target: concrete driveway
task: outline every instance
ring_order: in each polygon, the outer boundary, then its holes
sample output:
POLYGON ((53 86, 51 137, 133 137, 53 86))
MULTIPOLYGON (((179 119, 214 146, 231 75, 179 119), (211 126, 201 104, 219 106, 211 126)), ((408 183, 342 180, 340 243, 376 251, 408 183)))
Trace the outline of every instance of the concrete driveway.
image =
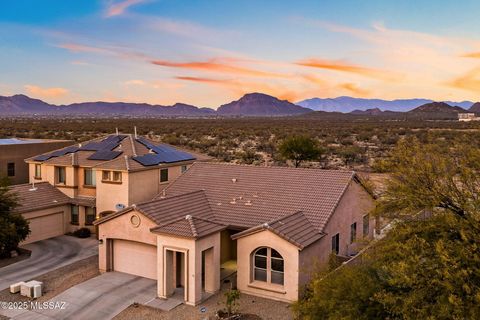
POLYGON ((21 281, 31 280, 38 276, 58 268, 89 257, 98 254, 98 244, 97 240, 93 238, 81 239, 70 236, 61 236, 25 245, 24 248, 32 251, 31 257, 13 264, 0 268, 0 290, 8 288, 10 284, 21 281))
POLYGON ((33 319, 37 320, 62 319, 111 319, 134 302, 145 304, 156 297, 156 280, 149 279, 119 272, 108 272, 77 285, 67 290, 50 300, 50 302, 58 303, 59 307, 63 302, 65 309, 41 310, 0 310, 0 313, 13 319, 33 319))

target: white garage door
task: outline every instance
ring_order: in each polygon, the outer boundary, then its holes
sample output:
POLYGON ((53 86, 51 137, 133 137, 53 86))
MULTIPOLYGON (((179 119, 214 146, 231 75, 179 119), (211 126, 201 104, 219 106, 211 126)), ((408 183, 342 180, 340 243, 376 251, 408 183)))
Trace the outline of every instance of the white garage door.
POLYGON ((156 246, 133 241, 121 240, 113 240, 113 269, 116 271, 132 274, 151 279, 157 279, 157 250, 156 246))
POLYGON ((31 232, 30 234, 23 244, 34 242, 62 235, 64 234, 64 229, 63 212, 58 212, 60 213, 55 213, 44 216, 28 219, 31 232))

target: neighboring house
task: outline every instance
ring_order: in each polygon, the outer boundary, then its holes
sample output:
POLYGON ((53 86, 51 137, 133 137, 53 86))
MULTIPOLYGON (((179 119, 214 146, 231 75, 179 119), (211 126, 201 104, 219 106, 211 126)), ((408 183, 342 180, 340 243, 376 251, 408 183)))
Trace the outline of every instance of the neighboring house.
POLYGON ((15 138, 9 138, 7 139, 0 139, 0 177, 7 176, 9 179, 11 184, 20 184, 29 182, 29 173, 28 166, 23 159, 46 152, 70 145, 74 142, 70 140, 33 139, 15 138))
POLYGON ((21 199, 19 211, 30 221, 31 234, 24 243, 32 242, 64 234, 85 226, 95 233, 93 221, 100 217, 123 209, 135 203, 150 200, 191 165, 196 160, 207 160, 207 157, 186 152, 168 145, 156 143, 143 137, 136 137, 128 135, 112 135, 38 155, 25 160, 29 164, 30 184, 20 185, 11 187, 21 199))
POLYGON ((479 121, 480 119, 480 117, 478 117, 474 114, 476 113, 458 113, 458 120, 461 121, 466 121, 464 122, 473 121, 479 121))
POLYGON ((357 250, 357 240, 373 238, 374 220, 368 215, 373 207, 373 199, 363 186, 354 172, 280 167, 265 167, 197 162, 152 200, 145 202, 138 202, 123 210, 104 217, 94 222, 98 227, 99 245, 99 265, 102 272, 116 270, 157 280, 158 296, 164 298, 181 293, 186 304, 195 305, 201 302, 212 293, 219 290, 222 279, 232 270, 237 272, 237 286, 242 292, 288 302, 298 300, 301 288, 310 280, 309 274, 318 263, 326 264, 332 252, 340 256, 353 255, 357 250))

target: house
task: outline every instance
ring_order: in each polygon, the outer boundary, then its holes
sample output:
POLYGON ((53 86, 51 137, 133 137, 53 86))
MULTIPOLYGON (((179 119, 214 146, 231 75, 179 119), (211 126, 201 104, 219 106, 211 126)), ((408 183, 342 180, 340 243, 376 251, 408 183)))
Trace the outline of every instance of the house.
POLYGON ((229 271, 237 271, 237 286, 242 292, 288 302, 298 300, 302 288, 310 279, 309 274, 317 263, 323 264, 327 262, 332 252, 340 256, 349 256, 357 253, 357 240, 373 237, 374 219, 368 215, 373 207, 373 200, 354 172, 299 168, 251 166, 203 162, 197 162, 150 201, 136 202, 123 210, 105 216, 93 223, 98 227, 99 247, 99 267, 102 272, 119 271, 157 280, 157 295, 163 299, 180 293, 186 304, 197 305, 212 293, 219 290, 221 282, 229 271))
POLYGON ((470 121, 479 121, 480 119, 480 117, 478 117, 474 114, 476 113, 458 113, 458 120, 461 121, 469 122, 470 121))
POLYGON ((29 182, 28 167, 24 160, 29 157, 46 152, 50 151, 73 144, 73 141, 69 140, 34 139, 14 138, 9 138, 5 139, 0 139, 0 177, 8 176, 11 184, 20 184, 29 182))
POLYGON ((18 194, 21 206, 17 209, 30 223, 31 233, 24 244, 64 234, 83 227, 89 228, 92 232, 96 232, 93 221, 102 216, 119 211, 135 203, 150 200, 178 176, 182 174, 195 161, 209 160, 207 157, 183 151, 168 145, 155 143, 146 138, 128 134, 115 134, 34 156, 25 160, 29 167, 30 184, 12 186, 11 189, 18 194))

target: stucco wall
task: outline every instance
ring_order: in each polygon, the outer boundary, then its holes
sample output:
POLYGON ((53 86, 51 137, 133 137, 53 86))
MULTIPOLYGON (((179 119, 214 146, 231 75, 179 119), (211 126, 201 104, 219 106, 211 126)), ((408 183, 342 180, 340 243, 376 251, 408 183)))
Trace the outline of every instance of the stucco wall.
POLYGON ((119 211, 114 207, 118 204, 122 204, 126 206, 130 205, 128 196, 129 176, 126 172, 122 172, 122 182, 121 184, 102 182, 102 170, 97 170, 96 175, 96 182, 97 200, 96 198, 97 212, 100 213, 106 211, 119 211))
MULTIPOLYGON (((31 219, 46 216, 60 212, 63 212, 63 224, 62 226, 63 230, 63 234, 67 232, 68 232, 69 223, 70 217, 69 218, 70 211, 70 207, 67 205, 60 205, 62 206, 57 206, 45 209, 38 210, 22 213, 22 216, 26 219, 31 219)), ((20 244, 21 245, 26 244, 32 242, 30 241, 32 240, 27 238, 25 241, 20 244)), ((33 232, 36 230, 30 230, 33 232)))
POLYGON ((237 239, 237 287, 243 292, 254 295, 289 302, 294 301, 298 299, 299 259, 299 252, 297 247, 269 231, 265 230, 237 239), (282 256, 284 260, 284 286, 257 281, 251 281, 252 277, 252 263, 251 254, 258 248, 263 246, 272 248, 278 251, 282 256))
MULTIPOLYGON (((355 221, 357 224, 357 240, 363 239, 363 216, 372 210, 374 206, 373 200, 363 187, 356 182, 352 182, 347 189, 335 211, 324 230, 325 236, 315 243, 304 249, 300 252, 300 273, 299 282, 301 286, 309 281, 311 272, 314 271, 314 267, 320 267, 325 266, 332 251, 332 237, 338 232, 340 236, 339 255, 347 256, 350 249, 359 244, 350 244, 350 227, 355 221)), ((373 237, 374 221, 372 217, 369 224, 369 238, 373 237)))

